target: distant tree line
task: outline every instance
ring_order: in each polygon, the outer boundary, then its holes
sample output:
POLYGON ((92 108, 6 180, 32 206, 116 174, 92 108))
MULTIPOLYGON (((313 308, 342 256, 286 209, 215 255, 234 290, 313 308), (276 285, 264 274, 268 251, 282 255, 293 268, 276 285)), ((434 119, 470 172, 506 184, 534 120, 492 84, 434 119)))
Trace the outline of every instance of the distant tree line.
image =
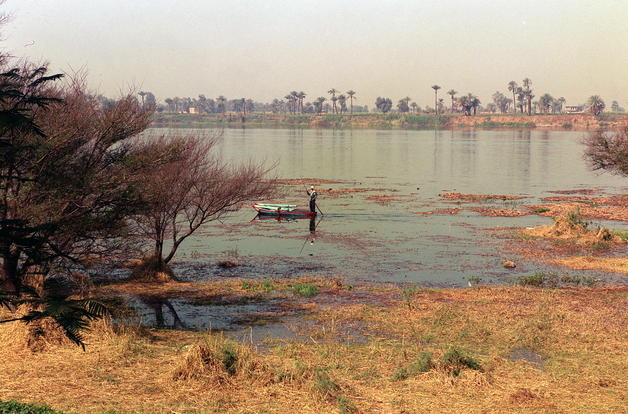
MULTIPOLYGON (((546 92, 536 99, 531 79, 525 77, 520 85, 515 81, 509 81, 504 92, 498 91, 492 94, 490 102, 483 106, 479 98, 474 94, 459 95, 458 91, 451 89, 446 92, 449 97, 447 102, 439 95, 440 85, 431 85, 434 92, 433 106, 428 105, 421 107, 408 96, 398 99, 396 106, 389 97, 378 97, 374 103, 374 111, 382 113, 394 111, 398 113, 453 114, 460 113, 470 117, 479 113, 497 113, 546 114, 558 114, 568 112, 588 112, 598 115, 607 107, 601 96, 593 95, 585 103, 567 106, 565 97, 555 97, 546 92)), ((154 94, 150 92, 140 91, 138 95, 142 106, 159 112, 215 114, 238 113, 243 115, 254 112, 280 114, 348 114, 369 112, 368 105, 358 105, 354 102, 357 98, 355 90, 349 90, 344 93, 331 87, 327 92, 329 97, 322 96, 310 101, 306 101, 307 94, 303 91, 292 90, 281 98, 276 98, 269 102, 259 102, 249 98, 229 99, 222 95, 215 98, 209 98, 201 94, 197 98, 179 97, 166 98, 163 103, 158 103, 154 94)), ((613 101, 609 109, 613 112, 625 112, 617 101, 613 101)), ((111 100, 103 96, 97 96, 103 106, 111 105, 111 100)))

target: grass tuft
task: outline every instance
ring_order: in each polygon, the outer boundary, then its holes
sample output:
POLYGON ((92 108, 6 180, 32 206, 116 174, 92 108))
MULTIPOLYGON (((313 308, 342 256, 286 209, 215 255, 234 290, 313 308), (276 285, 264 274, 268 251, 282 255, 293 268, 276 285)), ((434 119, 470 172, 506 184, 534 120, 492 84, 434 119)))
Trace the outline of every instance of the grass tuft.
POLYGON ((442 357, 442 362, 445 370, 454 376, 458 376, 460 374, 461 370, 466 368, 479 371, 483 371, 483 370, 479 362, 461 350, 455 347, 451 347, 442 357))
POLYGON ((314 370, 314 389, 319 395, 325 399, 337 398, 337 395, 340 390, 340 386, 331 379, 325 369, 319 367, 314 370))
POLYGON ((555 288, 565 286, 583 286, 592 287, 597 284, 597 280, 591 277, 579 275, 559 274, 551 272, 537 272, 530 275, 523 276, 516 278, 516 284, 523 286, 555 288))
POLYGON ((625 241, 628 240, 628 231, 624 231, 612 230, 610 232, 615 235, 620 237, 621 239, 625 241))
POLYGON ((314 285, 310 283, 297 283, 292 286, 291 289, 292 292, 297 295, 307 297, 311 297, 315 296, 319 294, 319 289, 314 285))
POLYGON ((413 362, 406 367, 399 368, 393 375, 391 379, 393 381, 397 381, 404 380, 408 378, 413 377, 421 373, 427 372, 434 367, 432 360, 432 355, 428 352, 421 352, 413 362))

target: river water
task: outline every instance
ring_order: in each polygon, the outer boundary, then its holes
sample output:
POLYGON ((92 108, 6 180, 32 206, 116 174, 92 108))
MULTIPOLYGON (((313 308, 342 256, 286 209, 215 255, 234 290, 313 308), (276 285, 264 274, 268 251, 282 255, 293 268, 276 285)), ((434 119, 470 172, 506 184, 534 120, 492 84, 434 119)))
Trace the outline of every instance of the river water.
MULTIPOLYGON (((308 178, 320 183, 319 205, 324 214, 313 223, 308 220, 254 220, 255 212, 247 206, 221 223, 213 223, 186 241, 177 255, 175 270, 182 279, 200 280, 217 277, 275 277, 309 275, 338 275, 353 280, 416 282, 431 286, 465 286, 469 278, 480 278, 485 283, 506 283, 517 275, 542 270, 563 270, 513 256, 502 248, 505 241, 487 228, 549 224, 551 219, 535 215, 516 217, 485 217, 469 209, 469 205, 440 198, 439 194, 450 192, 525 196, 523 200, 491 201, 480 203, 480 208, 525 209, 524 205, 538 204, 540 198, 555 195, 551 191, 597 188, 603 193, 616 194, 627 191, 625 178, 591 172, 582 157, 582 132, 512 131, 313 130, 264 129, 226 129, 216 151, 226 161, 237 163, 251 160, 275 166, 271 174, 282 179, 308 178), (457 214, 415 214, 421 212, 461 207, 457 214), (230 260, 243 265, 227 270, 216 265, 221 260, 230 260), (503 269, 502 259, 516 259, 517 269, 503 269)), ((281 200, 306 206, 308 199, 303 185, 285 186, 286 194, 281 200)), ((180 129, 174 130, 154 129, 149 133, 208 136, 212 130, 180 129)), ((595 272, 570 272, 597 276, 611 283, 622 283, 623 277, 595 272)), ((605 224, 620 230, 626 230, 625 222, 614 222, 605 224)))

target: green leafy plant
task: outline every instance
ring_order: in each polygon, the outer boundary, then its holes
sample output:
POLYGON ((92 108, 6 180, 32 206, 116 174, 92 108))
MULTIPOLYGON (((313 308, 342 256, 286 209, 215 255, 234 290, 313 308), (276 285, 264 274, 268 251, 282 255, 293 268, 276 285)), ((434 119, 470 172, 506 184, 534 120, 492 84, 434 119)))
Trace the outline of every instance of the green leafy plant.
POLYGON ((19 321, 29 324, 48 318, 53 319, 63 331, 68 339, 85 349, 82 335, 82 331, 87 330, 91 321, 110 315, 110 310, 103 302, 93 299, 69 299, 73 292, 71 284, 66 278, 48 278, 44 283, 41 293, 30 287, 23 287, 21 295, 3 293, 0 297, 0 304, 9 307, 24 304, 30 305, 33 309, 23 316, 8 319, 0 320, 0 324, 19 321))
POLYGON ((8 401, 4 402, 0 401, 0 414, 63 414, 62 412, 54 410, 46 406, 16 402, 17 401, 8 401))

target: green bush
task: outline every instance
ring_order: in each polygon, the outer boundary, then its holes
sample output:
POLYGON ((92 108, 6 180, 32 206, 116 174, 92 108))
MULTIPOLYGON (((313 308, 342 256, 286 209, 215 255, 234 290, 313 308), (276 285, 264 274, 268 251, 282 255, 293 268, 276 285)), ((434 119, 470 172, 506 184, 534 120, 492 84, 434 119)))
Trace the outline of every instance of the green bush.
POLYGON ((22 403, 11 401, 4 402, 0 401, 0 414, 63 414, 62 412, 54 410, 46 406, 22 403))

